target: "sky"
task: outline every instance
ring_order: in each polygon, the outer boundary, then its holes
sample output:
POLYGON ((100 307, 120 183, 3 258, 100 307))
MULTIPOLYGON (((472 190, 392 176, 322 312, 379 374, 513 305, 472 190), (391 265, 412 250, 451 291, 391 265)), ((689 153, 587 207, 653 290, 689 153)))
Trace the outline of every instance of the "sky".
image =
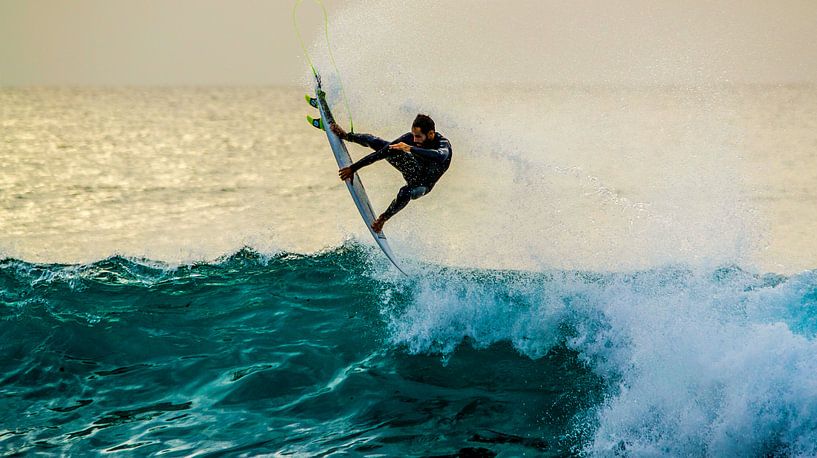
MULTIPOLYGON (((676 84, 707 81, 753 83, 778 83, 817 82, 817 0, 663 1, 658 0, 494 1, 415 1, 410 9, 391 1, 325 1, 331 20, 338 15, 360 14, 381 19, 376 25, 364 20, 343 30, 351 40, 356 28, 383 27, 382 36, 397 28, 414 28, 419 43, 442 50, 450 44, 455 63, 466 71, 533 79, 546 83, 619 83, 676 84), (502 60, 509 54, 525 56, 506 62, 502 60)), ((66 85, 295 85, 308 69, 292 27, 292 0, 0 0, 0 86, 66 85)), ((319 8, 306 0, 298 17, 307 43, 315 41, 323 32, 319 8)), ((341 50, 345 36, 334 31, 341 50)), ((447 65, 432 59, 424 65, 447 65)), ((381 46, 369 51, 389 53, 381 46)))

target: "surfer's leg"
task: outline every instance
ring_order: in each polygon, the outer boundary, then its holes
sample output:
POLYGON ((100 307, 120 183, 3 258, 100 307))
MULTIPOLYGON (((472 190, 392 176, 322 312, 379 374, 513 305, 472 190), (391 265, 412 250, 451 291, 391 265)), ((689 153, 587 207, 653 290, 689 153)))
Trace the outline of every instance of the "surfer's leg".
POLYGON ((411 188, 410 192, 411 198, 411 200, 415 200, 421 197, 429 192, 429 188, 425 186, 416 186, 411 188))
POLYGON ((382 214, 379 219, 386 221, 407 206, 410 200, 414 200, 424 195, 428 192, 428 188, 425 186, 415 186, 407 185, 400 188, 396 198, 392 202, 388 208, 382 214))

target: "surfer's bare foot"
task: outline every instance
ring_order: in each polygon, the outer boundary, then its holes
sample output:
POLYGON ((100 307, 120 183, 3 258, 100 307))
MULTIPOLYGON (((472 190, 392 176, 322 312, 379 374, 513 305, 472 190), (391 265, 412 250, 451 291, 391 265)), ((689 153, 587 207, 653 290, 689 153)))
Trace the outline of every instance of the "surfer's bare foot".
POLYGON ((339 169, 338 173, 340 178, 344 181, 349 180, 353 180, 354 178, 354 172, 351 167, 346 167, 339 169))
POLYGON ((378 217, 378 218, 374 220, 371 226, 372 230, 376 233, 380 233, 386 221, 380 217, 378 217))
POLYGON ((344 129, 335 123, 330 124, 330 130, 342 139, 345 139, 347 134, 344 129))

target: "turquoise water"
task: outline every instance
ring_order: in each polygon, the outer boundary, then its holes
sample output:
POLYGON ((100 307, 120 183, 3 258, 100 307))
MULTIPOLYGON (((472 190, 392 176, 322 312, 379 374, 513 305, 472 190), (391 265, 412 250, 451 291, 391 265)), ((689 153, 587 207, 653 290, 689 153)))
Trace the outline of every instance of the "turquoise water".
POLYGON ((2 441, 5 451, 58 451, 69 453, 139 449, 140 453, 175 452, 181 454, 205 450, 320 454, 341 451, 396 454, 444 452, 499 441, 498 450, 560 450, 560 431, 598 392, 599 381, 567 351, 558 351, 550 358, 533 361, 500 344, 484 353, 465 349, 444 365, 438 355, 411 356, 391 340, 380 298, 389 291, 398 291, 397 308, 411 299, 410 286, 371 279, 362 265, 362 249, 354 246, 315 256, 278 255, 267 258, 245 250, 218 263, 167 270, 144 262, 114 257, 88 266, 35 265, 9 260, 2 263, 3 410, 21 413, 4 427, 2 441))
POLYGON ((681 267, 627 273, 474 271, 416 263, 408 279, 392 272, 372 249, 351 242, 313 256, 284 253, 265 255, 246 249, 214 262, 172 267, 144 260, 113 257, 88 265, 33 264, 8 258, 0 263, 0 410, 17 414, 5 418, 0 433, 0 449, 9 454, 116 452, 147 454, 305 455, 432 456, 550 456, 630 450, 637 454, 814 454, 817 425, 817 389, 812 382, 817 363, 817 274, 810 272, 791 277, 751 274, 733 266, 702 273, 681 267))

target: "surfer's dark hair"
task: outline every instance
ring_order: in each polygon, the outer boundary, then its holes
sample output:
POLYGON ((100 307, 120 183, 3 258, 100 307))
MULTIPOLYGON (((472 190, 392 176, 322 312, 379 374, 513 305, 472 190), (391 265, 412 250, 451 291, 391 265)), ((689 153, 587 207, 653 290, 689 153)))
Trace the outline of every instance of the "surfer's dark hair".
POLYGON ((427 115, 423 114, 418 114, 412 124, 412 128, 418 127, 423 134, 428 134, 430 131, 435 130, 435 124, 433 120, 427 115))

